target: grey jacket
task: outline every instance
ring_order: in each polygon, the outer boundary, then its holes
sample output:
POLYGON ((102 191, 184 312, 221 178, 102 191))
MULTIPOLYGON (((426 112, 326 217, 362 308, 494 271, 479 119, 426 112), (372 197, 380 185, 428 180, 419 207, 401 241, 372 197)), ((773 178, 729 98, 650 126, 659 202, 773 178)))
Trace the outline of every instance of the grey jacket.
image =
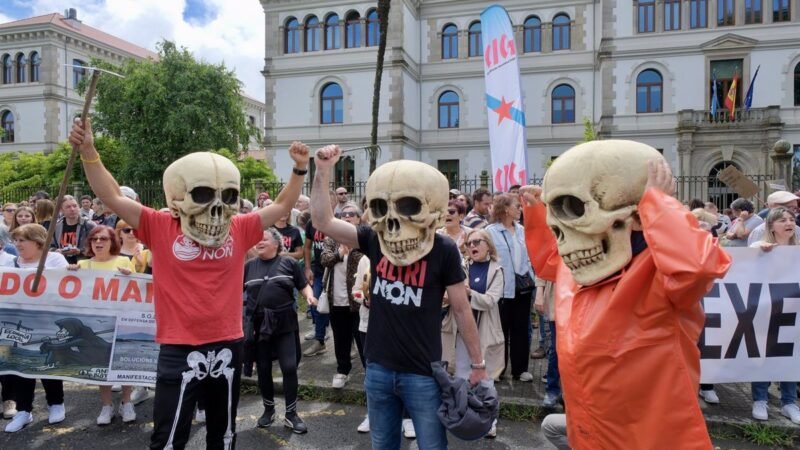
POLYGON ((480 381, 476 386, 470 386, 468 380, 449 376, 446 369, 446 363, 432 362, 433 375, 441 389, 441 397, 442 403, 437 413, 440 421, 450 433, 462 440, 476 440, 486 435, 490 430, 499 413, 499 400, 493 381, 489 379, 480 381))
MULTIPOLYGON (((77 247, 83 255, 86 242, 89 233, 96 225, 93 221, 81 216, 79 219, 78 226, 76 230, 77 240, 77 247)), ((51 244, 51 249, 57 249, 61 248, 60 242, 64 226, 64 220, 63 216, 56 224, 53 240, 51 244)))

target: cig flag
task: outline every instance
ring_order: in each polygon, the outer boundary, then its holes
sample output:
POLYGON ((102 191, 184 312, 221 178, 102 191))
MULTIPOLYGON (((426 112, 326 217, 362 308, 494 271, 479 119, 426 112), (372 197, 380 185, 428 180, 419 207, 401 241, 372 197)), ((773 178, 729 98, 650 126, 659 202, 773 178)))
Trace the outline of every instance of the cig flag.
POLYGON ((484 9, 481 16, 487 108, 493 183, 495 191, 507 192, 511 186, 516 184, 523 185, 527 183, 527 163, 525 117, 522 99, 517 52, 511 22, 506 10, 497 4, 484 9))

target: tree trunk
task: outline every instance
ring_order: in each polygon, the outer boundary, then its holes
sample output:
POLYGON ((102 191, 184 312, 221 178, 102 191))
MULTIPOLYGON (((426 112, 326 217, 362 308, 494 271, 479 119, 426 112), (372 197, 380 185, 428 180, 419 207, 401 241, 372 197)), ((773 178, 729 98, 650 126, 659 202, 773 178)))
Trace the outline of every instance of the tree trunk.
POLYGON ((391 0, 379 0, 377 10, 379 22, 380 35, 374 84, 372 111, 371 146, 369 154, 370 158, 370 166, 369 170, 370 174, 375 171, 377 163, 377 147, 380 95, 384 58, 386 47, 388 26, 388 22, 391 0))

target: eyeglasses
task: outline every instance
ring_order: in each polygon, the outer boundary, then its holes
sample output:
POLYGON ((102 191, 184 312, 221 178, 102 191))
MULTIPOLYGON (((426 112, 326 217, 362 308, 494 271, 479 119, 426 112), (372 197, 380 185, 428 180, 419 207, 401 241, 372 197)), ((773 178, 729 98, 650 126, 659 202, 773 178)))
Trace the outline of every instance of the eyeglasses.
POLYGON ((452 215, 456 215, 457 213, 457 209, 449 209, 447 210, 448 214, 452 215))
POLYGON ((3 210, 6 212, 9 213, 13 213, 17 210, 12 208, 11 208, 7 208, 3 210))
POLYGON ((472 247, 475 246, 475 247, 479 246, 481 242, 485 242, 485 240, 481 239, 476 239, 468 241, 464 244, 468 247, 472 247))
POLYGON ((341 217, 345 218, 356 217, 359 215, 355 212, 343 212, 342 214, 341 212, 341 217))
POLYGON ((89 239, 92 242, 106 242, 110 241, 110 238, 106 236, 97 236, 89 239))
POLYGON ((123 233, 127 234, 132 232, 133 230, 133 229, 129 227, 126 227, 121 229, 122 233, 123 233))

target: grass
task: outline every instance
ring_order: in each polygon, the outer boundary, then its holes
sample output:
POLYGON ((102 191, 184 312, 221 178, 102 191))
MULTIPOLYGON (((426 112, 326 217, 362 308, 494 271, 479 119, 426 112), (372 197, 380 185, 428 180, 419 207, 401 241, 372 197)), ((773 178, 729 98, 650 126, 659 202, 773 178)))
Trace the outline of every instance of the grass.
POLYGON ((768 425, 755 423, 750 424, 745 424, 737 427, 741 432, 743 438, 758 445, 785 447, 786 448, 794 448, 794 444, 797 437, 796 433, 768 425))

